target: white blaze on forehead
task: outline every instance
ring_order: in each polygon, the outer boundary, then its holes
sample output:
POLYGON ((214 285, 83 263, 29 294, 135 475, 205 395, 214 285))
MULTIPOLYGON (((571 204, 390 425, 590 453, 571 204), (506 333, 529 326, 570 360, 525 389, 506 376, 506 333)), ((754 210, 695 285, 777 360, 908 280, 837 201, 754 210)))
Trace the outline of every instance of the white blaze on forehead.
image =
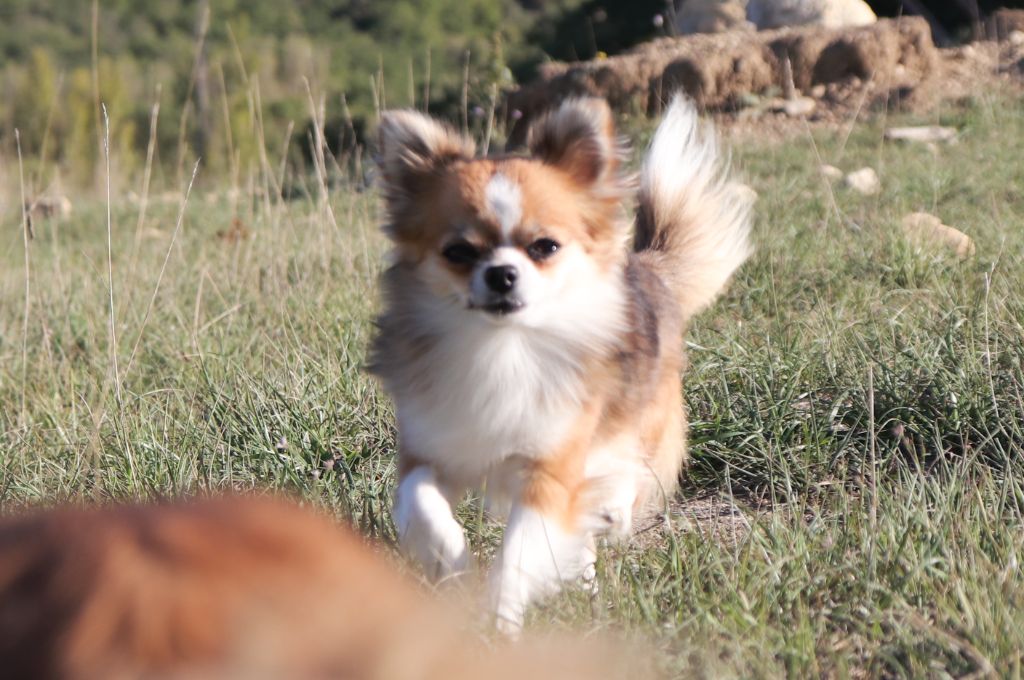
POLYGON ((498 223, 503 233, 507 236, 522 219, 522 197, 520 187, 506 176, 500 173, 496 173, 487 184, 485 191, 485 200, 487 209, 498 223))
POLYGON ((522 267, 530 262, 524 253, 520 250, 514 247, 508 246, 499 246, 493 250, 488 262, 489 266, 498 265, 513 265, 522 267))

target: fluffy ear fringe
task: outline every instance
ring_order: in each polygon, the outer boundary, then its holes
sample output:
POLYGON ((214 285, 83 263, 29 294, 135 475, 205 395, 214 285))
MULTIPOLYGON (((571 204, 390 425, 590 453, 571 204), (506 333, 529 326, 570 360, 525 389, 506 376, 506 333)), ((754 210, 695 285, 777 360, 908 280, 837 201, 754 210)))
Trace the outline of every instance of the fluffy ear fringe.
POLYGON ((560 169, 582 187, 591 187, 602 184, 619 184, 618 169, 625 152, 625 145, 616 138, 612 113, 608 105, 602 98, 580 98, 565 101, 556 109, 545 116, 531 128, 528 137, 530 153, 544 162, 560 169))
POLYGON ((470 159, 475 155, 474 143, 451 128, 415 111, 396 110, 383 113, 378 133, 379 154, 378 163, 381 173, 385 201, 389 211, 393 216, 400 212, 405 204, 428 184, 431 175, 438 169, 456 160, 470 159))

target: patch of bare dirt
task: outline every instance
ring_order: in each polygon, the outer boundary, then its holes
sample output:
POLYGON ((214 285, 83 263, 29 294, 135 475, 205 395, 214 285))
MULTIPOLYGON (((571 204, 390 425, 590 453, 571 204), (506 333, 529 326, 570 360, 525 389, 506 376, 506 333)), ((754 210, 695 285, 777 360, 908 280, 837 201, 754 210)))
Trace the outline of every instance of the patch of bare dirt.
POLYGON ((746 510, 729 498, 719 495, 704 495, 689 497, 678 497, 673 499, 668 509, 668 516, 651 517, 642 519, 629 543, 641 549, 664 544, 666 531, 679 531, 685 533, 698 533, 709 540, 730 545, 738 544, 745 539, 751 528, 750 516, 751 509, 746 510))
POLYGON ((880 20, 871 26, 837 29, 803 27, 757 32, 740 31, 662 39, 641 45, 622 55, 580 63, 554 63, 543 66, 539 79, 509 95, 507 106, 514 122, 509 141, 511 147, 522 143, 530 121, 564 99, 584 95, 604 97, 617 112, 657 114, 674 91, 683 90, 707 110, 740 129, 753 124, 760 132, 804 129, 807 123, 835 124, 872 110, 924 111, 945 100, 962 98, 978 92, 1000 90, 1024 91, 1024 48, 1016 22, 1023 19, 1010 11, 993 18, 991 34, 996 38, 945 50, 935 47, 928 24, 919 17, 880 20), (799 107, 784 105, 802 95, 799 107))

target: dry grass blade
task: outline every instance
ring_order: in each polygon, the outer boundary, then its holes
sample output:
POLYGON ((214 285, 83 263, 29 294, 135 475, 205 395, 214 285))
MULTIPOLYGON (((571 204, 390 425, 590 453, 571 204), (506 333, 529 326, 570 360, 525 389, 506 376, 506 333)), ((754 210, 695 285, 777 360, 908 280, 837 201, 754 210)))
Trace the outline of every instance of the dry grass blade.
POLYGON ((109 118, 105 104, 102 104, 102 111, 104 130, 103 145, 105 164, 106 190, 106 209, 107 263, 109 307, 110 358, 117 403, 119 408, 123 405, 118 364, 118 348, 113 269, 113 242, 110 149, 110 143, 109 118))
POLYGON ((20 130, 15 129, 15 137, 17 149, 21 198, 22 233, 24 252, 24 300, 22 344, 22 372, 20 422, 21 426, 27 426, 27 413, 26 406, 28 359, 28 335, 31 304, 31 268, 29 243, 31 235, 31 229, 26 198, 20 130))
POLYGON ((145 223, 148 205, 154 157, 157 140, 157 125, 159 116, 162 87, 158 84, 156 88, 155 100, 151 110, 150 119, 149 134, 141 190, 139 197, 139 209, 129 268, 129 280, 134 280, 138 256, 138 251, 141 243, 143 227, 145 223))
POLYGON ((128 361, 122 377, 126 380, 130 373, 147 325, 164 277, 171 254, 177 241, 178 235, 181 229, 189 199, 201 162, 197 160, 195 164, 183 197, 180 206, 175 226, 158 275, 156 283, 145 312, 128 361))

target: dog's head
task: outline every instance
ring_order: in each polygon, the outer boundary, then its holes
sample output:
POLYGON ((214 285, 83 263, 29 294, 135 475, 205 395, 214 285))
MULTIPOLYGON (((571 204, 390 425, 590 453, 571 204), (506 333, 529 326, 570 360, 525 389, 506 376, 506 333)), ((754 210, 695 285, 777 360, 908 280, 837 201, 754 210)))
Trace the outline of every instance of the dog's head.
POLYGON ((404 110, 386 113, 380 126, 380 163, 387 216, 386 233, 394 241, 397 258, 415 273, 416 285, 438 300, 501 323, 541 326, 565 313, 567 305, 578 305, 588 290, 595 291, 618 271, 625 256, 624 242, 628 231, 621 209, 630 184, 618 171, 622 151, 616 140, 611 112, 601 99, 570 100, 538 122, 529 133, 529 155, 476 159, 472 142, 451 129, 419 113, 404 110))

